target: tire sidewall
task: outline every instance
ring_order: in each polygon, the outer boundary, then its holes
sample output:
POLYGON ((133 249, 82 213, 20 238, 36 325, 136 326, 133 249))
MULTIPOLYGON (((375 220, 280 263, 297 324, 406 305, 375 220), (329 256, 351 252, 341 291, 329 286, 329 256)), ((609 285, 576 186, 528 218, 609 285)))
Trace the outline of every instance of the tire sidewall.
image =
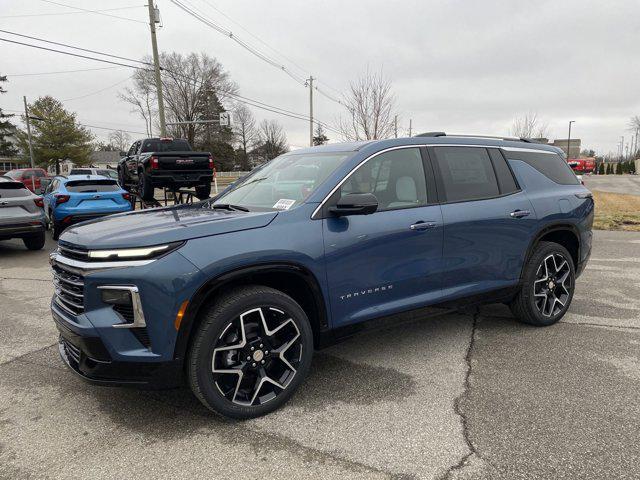
POLYGON ((288 296, 276 290, 260 287, 237 300, 219 307, 213 306, 206 312, 189 354, 191 384, 196 383, 200 394, 194 390, 199 399, 210 409, 225 416, 239 419, 252 418, 266 414, 278 408, 287 402, 308 374, 313 353, 313 335, 307 316, 299 305, 288 296), (287 388, 273 399, 263 405, 248 407, 235 404, 223 397, 214 383, 211 368, 213 351, 219 337, 230 322, 244 312, 258 307, 265 308, 273 307, 283 311, 293 319, 301 334, 303 351, 299 368, 287 388))
POLYGON ((524 275, 523 290, 523 295, 526 306, 534 320, 536 325, 545 326, 551 325, 559 321, 567 312, 571 304, 575 290, 575 266, 571 254, 561 245, 549 242, 544 242, 536 250, 530 260, 524 275), (571 273, 571 287, 568 300, 562 310, 554 316, 546 317, 540 312, 535 304, 535 298, 533 292, 537 271, 543 259, 551 254, 560 254, 566 259, 569 265, 571 273))

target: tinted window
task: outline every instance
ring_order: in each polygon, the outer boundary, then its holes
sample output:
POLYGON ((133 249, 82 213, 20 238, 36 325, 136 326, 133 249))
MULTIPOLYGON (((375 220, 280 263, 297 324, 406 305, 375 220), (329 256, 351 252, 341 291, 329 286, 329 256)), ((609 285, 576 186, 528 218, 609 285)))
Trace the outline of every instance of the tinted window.
POLYGON ((70 192, 86 193, 99 192, 107 192, 116 191, 120 189, 117 183, 113 180, 82 180, 78 181, 71 181, 66 184, 66 189, 70 192))
POLYGON ((505 159, 499 150, 495 149, 489 149, 489 153, 493 164, 494 170, 497 176, 498 184, 500 189, 500 193, 504 195, 518 191, 518 187, 511 171, 505 159))
POLYGON ((437 164, 439 168, 444 186, 444 194, 446 202, 454 202, 495 197, 500 194, 496 177, 492 164, 486 149, 470 147, 435 147, 434 150, 437 164))
POLYGON ((92 173, 91 169, 72 169, 69 174, 70 175, 76 175, 74 174, 83 175, 88 175, 92 174, 92 173))
POLYGON ((556 183, 566 185, 572 185, 579 184, 579 181, 565 160, 560 155, 553 153, 540 153, 505 150, 505 154, 508 159, 520 160, 525 162, 556 183))
POLYGON ((35 170, 34 172, 36 177, 44 177, 47 175, 41 170, 35 170))
POLYGON ((349 193, 371 193, 375 195, 379 203, 378 211, 400 209, 427 205, 427 193, 423 163, 418 147, 390 151, 379 155, 368 161, 357 170, 343 183, 336 198, 349 193))
POLYGON ((145 140, 142 146, 141 153, 150 152, 158 152, 181 151, 191 151, 191 147, 186 140, 155 140, 145 140))
POLYGON ((22 183, 18 182, 13 182, 9 181, 5 182, 0 181, 0 198, 11 198, 31 196, 31 192, 27 189, 25 187, 22 183))

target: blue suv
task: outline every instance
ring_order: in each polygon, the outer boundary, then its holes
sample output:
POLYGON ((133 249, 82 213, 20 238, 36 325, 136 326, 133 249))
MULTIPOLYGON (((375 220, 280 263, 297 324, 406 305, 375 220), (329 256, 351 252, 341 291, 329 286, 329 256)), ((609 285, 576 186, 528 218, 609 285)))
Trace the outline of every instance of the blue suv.
POLYGON ((60 353, 67 366, 88 381, 102 385, 179 386, 184 380, 207 408, 231 418, 250 418, 273 411, 288 400, 309 372, 313 351, 370 326, 405 317, 399 313, 504 301, 521 321, 537 326, 549 326, 562 318, 571 304, 575 282, 590 256, 594 205, 591 193, 580 183, 557 148, 522 140, 455 136, 433 133, 411 138, 326 145, 287 153, 257 169, 213 199, 195 204, 135 212, 89 222, 66 230, 51 258, 56 288, 50 309, 60 332, 60 353))
POLYGON ((54 177, 44 192, 44 208, 47 219, 52 228, 53 238, 56 241, 64 229, 73 224, 115 213, 120 213, 132 210, 130 194, 119 186, 116 180, 100 175, 69 175, 68 177, 60 176, 54 177))

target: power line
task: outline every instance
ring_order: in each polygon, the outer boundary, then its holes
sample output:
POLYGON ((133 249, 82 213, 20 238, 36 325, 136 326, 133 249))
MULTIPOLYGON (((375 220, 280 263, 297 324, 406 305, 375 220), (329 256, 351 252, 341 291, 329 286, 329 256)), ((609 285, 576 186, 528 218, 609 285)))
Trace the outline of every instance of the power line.
POLYGON ((20 37, 64 47, 108 57, 131 62, 143 64, 149 66, 153 66, 152 63, 130 58, 107 53, 75 46, 59 42, 52 41, 37 37, 5 30, 0 29, 0 32, 9 34, 20 37))
POLYGON ((45 72, 33 73, 11 74, 6 74, 7 77, 16 77, 33 76, 37 76, 58 74, 73 73, 84 72, 106 70, 117 69, 122 67, 112 66, 114 67, 104 67, 84 69, 69 70, 59 71, 45 72))
POLYGON ((87 13, 92 13, 109 17, 129 21, 139 23, 146 24, 146 22, 126 17, 104 13, 102 11, 96 10, 85 9, 80 7, 69 5, 57 2, 50 0, 39 0, 46 3, 47 3, 77 10, 87 13))
MULTIPOLYGON (((140 8, 143 8, 142 4, 137 6, 123 7, 116 8, 104 9, 92 11, 84 11, 62 12, 48 13, 28 14, 8 15, 4 15, 0 16, 0 18, 16 18, 29 17, 52 16, 57 16, 74 14, 93 13, 99 13, 111 11, 124 10, 140 8)), ((70 7, 73 8, 78 8, 76 7, 70 7)))
POLYGON ((71 52, 67 52, 60 50, 35 45, 16 41, 0 37, 0 41, 21 45, 43 50, 54 52, 62 54, 81 58, 88 59, 105 63, 137 69, 144 70, 148 70, 146 68, 121 63, 89 56, 77 54, 71 52))
POLYGON ((115 83, 111 85, 90 93, 83 95, 67 99, 62 100, 62 102, 65 102, 72 101, 85 98, 105 91, 110 89, 127 81, 131 79, 131 76, 128 76, 128 77, 115 83))

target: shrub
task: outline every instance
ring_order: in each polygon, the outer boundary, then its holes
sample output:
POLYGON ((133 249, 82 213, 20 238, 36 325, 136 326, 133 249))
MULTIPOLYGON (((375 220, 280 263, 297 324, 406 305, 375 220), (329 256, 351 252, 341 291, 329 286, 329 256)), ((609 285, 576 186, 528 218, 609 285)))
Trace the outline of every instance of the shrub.
POLYGON ((605 165, 604 163, 600 163, 598 167, 598 174, 600 175, 604 175, 605 173, 605 165))

